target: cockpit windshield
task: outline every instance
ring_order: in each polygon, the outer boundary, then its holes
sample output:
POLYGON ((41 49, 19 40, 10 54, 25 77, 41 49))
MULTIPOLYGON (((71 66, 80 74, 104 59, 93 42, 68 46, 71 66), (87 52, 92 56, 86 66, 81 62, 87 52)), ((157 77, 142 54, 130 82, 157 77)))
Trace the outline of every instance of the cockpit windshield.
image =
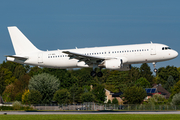
POLYGON ((169 47, 162 47, 162 50, 171 50, 171 48, 169 47))

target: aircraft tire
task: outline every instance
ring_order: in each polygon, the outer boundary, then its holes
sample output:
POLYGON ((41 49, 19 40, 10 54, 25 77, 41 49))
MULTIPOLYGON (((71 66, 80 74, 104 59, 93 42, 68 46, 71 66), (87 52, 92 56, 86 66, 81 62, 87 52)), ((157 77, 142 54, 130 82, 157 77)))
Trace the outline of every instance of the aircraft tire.
POLYGON ((98 77, 102 77, 103 75, 103 73, 102 72, 98 72, 97 75, 98 77))
POLYGON ((91 76, 94 77, 96 76, 96 72, 95 71, 91 71, 91 76))

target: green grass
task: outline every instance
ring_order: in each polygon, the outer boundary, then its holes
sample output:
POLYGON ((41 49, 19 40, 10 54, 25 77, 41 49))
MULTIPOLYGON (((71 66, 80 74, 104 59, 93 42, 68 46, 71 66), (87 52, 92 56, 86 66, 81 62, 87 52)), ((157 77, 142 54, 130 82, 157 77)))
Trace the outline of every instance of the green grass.
POLYGON ((0 115, 0 120, 180 120, 180 115, 175 115, 177 114, 171 115, 172 114, 160 115, 147 115, 131 114, 100 114, 96 115, 92 114, 84 114, 82 115, 0 115))

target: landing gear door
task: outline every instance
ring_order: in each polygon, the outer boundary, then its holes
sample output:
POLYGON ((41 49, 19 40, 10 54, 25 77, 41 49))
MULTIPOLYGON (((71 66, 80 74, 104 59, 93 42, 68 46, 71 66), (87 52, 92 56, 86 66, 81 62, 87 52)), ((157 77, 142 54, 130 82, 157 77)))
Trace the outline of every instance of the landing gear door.
POLYGON ((150 52, 151 55, 156 55, 156 46, 155 45, 151 45, 150 52))
POLYGON ((43 63, 43 53, 39 53, 38 56, 38 63, 41 64, 43 63))

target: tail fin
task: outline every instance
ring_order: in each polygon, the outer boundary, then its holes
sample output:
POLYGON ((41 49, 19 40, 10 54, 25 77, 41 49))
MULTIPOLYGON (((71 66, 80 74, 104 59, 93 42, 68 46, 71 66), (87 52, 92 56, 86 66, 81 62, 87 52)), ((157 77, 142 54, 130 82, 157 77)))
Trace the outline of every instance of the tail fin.
POLYGON ((13 27, 8 27, 8 29, 11 39, 16 55, 20 55, 24 53, 36 52, 41 51, 35 47, 28 39, 16 26, 11 26, 13 27))

